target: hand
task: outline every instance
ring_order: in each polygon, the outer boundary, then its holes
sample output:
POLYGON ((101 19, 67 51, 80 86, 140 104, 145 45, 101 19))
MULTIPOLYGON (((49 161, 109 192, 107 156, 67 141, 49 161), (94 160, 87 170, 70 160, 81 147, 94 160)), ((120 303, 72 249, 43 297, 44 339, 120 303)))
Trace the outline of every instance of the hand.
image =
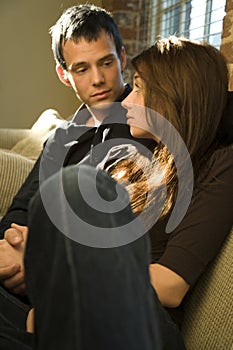
POLYGON ((13 223, 12 223, 10 228, 5 231, 4 237, 7 241, 7 242, 13 246, 15 246, 20 245, 24 240, 26 243, 27 238, 28 230, 27 226, 23 226, 13 223))
POLYGON ((5 232, 5 238, 2 240, 0 240, 0 280, 5 288, 9 289, 13 293, 23 295, 25 295, 24 272, 24 267, 23 262, 25 246, 27 237, 28 229, 26 226, 22 226, 14 224, 12 224, 10 229, 5 232))
POLYGON ((26 324, 26 328, 27 332, 33 333, 34 331, 34 308, 32 308, 29 312, 27 317, 26 324))

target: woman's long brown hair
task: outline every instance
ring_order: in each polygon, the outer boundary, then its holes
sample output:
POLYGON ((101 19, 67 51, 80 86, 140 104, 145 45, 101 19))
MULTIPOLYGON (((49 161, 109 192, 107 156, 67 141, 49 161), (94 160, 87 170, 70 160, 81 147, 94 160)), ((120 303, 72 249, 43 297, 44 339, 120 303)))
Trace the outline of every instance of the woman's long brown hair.
MULTIPOLYGON (((226 63, 221 53, 211 45, 173 36, 166 39, 160 39, 156 43, 132 59, 133 66, 145 83, 144 96, 145 106, 155 111, 162 111, 163 115, 175 128, 185 143, 191 159, 194 173, 194 180, 196 179, 203 165, 208 158, 219 145, 218 134, 218 129, 227 100, 228 80, 228 73, 226 63)), ((142 210, 142 202, 151 186, 158 190, 161 179, 154 176, 159 165, 164 173, 167 189, 167 196, 162 215, 168 214, 174 204, 178 188, 177 170, 173 159, 173 155, 161 141, 155 149, 149 172, 153 178, 153 182, 149 182, 143 171, 139 177, 138 165, 134 166, 132 159, 128 164, 131 184, 129 188, 131 195, 132 206, 135 212, 142 210)), ((148 115, 148 122, 153 126, 153 115, 148 115)), ((120 171, 120 162, 114 172, 120 171)))

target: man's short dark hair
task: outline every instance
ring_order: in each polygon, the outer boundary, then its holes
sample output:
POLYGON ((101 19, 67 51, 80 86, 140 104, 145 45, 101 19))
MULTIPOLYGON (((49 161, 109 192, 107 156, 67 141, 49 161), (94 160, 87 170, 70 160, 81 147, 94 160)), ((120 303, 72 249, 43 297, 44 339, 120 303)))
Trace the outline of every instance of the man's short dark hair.
POLYGON ((63 45, 67 40, 71 40, 77 43, 80 38, 84 38, 86 41, 90 42, 99 38, 103 29, 114 40, 118 57, 121 55, 122 43, 122 39, 120 33, 111 13, 100 7, 94 5, 86 4, 84 5, 79 5, 71 7, 64 11, 64 12, 58 20, 55 25, 50 28, 50 33, 52 37, 52 48, 55 60, 64 69, 66 69, 66 63, 63 54, 63 45))

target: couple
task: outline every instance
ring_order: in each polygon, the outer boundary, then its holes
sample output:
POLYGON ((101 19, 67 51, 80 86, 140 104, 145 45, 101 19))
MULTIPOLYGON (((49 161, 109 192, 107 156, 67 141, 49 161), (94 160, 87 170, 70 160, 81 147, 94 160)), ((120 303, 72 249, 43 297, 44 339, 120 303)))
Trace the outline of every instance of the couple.
MULTIPOLYGON (((22 255, 25 249, 26 291, 35 310, 33 321, 35 336, 17 333, 18 350, 33 346, 37 349, 80 349, 84 348, 119 349, 184 349, 179 327, 182 321, 182 313, 185 297, 207 265, 216 255, 232 225, 232 182, 233 168, 232 151, 228 146, 233 140, 226 129, 227 117, 226 113, 228 80, 226 64, 221 54, 212 46, 174 37, 160 40, 131 60, 135 71, 132 90, 123 83, 122 72, 126 63, 126 56, 117 27, 108 12, 90 5, 79 5, 67 10, 52 29, 53 50, 57 65, 57 73, 62 82, 72 87, 80 100, 84 103, 71 122, 65 123, 47 142, 43 152, 25 183, 16 196, 1 224, 4 248, 1 253, 8 261, 0 269, 4 297, 8 291, 25 299, 24 270, 22 263, 22 255)), ((3 316, 1 329, 2 338, 9 348, 10 321, 3 316)))

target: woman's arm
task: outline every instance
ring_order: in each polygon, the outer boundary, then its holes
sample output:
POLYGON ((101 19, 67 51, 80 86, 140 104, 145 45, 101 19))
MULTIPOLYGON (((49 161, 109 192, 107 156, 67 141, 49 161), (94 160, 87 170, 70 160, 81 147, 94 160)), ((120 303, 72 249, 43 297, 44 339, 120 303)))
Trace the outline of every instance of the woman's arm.
POLYGON ((150 264, 149 268, 151 283, 155 290, 161 303, 165 307, 174 308, 179 306, 189 289, 189 284, 180 276, 174 272, 170 269, 162 265, 158 264, 150 264))
MULTIPOLYGON (((203 179, 195 186, 192 200, 185 216, 182 221, 173 232, 168 235, 168 240, 165 248, 160 258, 151 260, 155 263, 150 265, 150 270, 151 282, 156 291, 161 302, 166 307, 175 307, 179 306, 190 287, 195 285, 196 282, 210 262, 216 257, 224 241, 231 229, 233 222, 232 210, 233 196, 233 152, 231 148, 224 148, 216 151, 209 160, 201 175, 203 179)), ((160 235, 156 240, 156 230, 153 235, 152 231, 152 248, 158 246, 160 240, 164 237, 160 235)), ((162 224, 161 230, 165 230, 162 224)))

